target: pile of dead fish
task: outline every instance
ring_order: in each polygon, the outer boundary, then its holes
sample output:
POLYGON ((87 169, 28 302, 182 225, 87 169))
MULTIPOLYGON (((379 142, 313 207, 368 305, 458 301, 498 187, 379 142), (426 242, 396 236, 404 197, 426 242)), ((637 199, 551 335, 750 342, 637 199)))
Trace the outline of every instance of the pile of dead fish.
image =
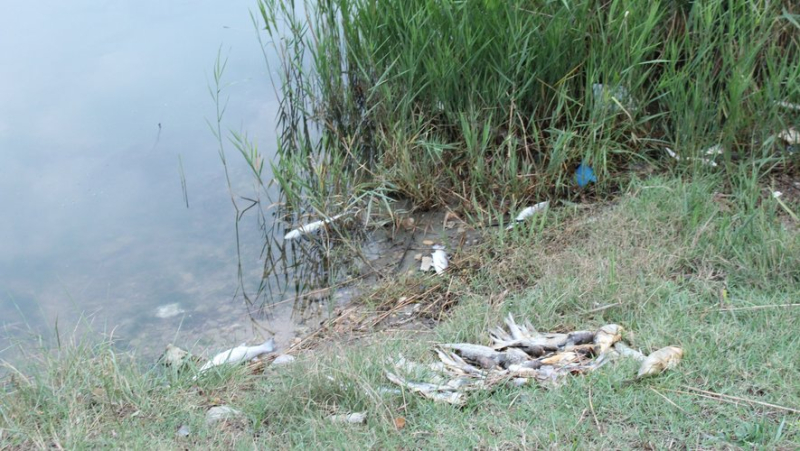
POLYGON ((443 344, 434 349, 439 361, 428 365, 412 362, 401 356, 389 362, 395 370, 385 372, 389 380, 405 389, 432 400, 457 405, 465 404, 468 392, 489 389, 501 383, 524 384, 531 380, 544 384, 556 385, 564 381, 567 376, 590 372, 619 357, 633 358, 642 362, 637 378, 654 376, 678 364, 683 355, 682 348, 670 346, 658 350, 646 357, 640 352, 629 347, 622 341, 623 328, 615 324, 606 325, 595 331, 577 331, 569 333, 540 333, 528 322, 519 326, 510 314, 505 321, 507 328, 497 327, 490 331, 492 347, 467 343, 443 344))

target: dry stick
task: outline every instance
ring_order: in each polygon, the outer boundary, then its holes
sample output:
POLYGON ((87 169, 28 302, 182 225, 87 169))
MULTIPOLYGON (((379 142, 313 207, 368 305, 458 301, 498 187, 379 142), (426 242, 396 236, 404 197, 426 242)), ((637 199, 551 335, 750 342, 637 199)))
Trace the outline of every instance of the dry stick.
POLYGON ((727 311, 748 310, 755 310, 771 308, 799 307, 800 307, 800 303, 795 303, 793 304, 786 304, 770 305, 766 305, 746 307, 724 307, 719 310, 723 311, 727 311))
POLYGON ((750 404, 754 404, 795 413, 800 415, 800 410, 795 408, 785 407, 773 404, 747 399, 729 395, 725 395, 703 390, 696 388, 683 385, 681 387, 685 388, 692 391, 688 392, 677 390, 671 390, 678 393, 679 393, 699 396, 720 401, 738 404, 738 402, 744 402, 750 404))
POLYGON ((686 414, 689 415, 689 413, 674 402, 670 399, 655 389, 651 387, 650 389, 657 394, 663 398, 669 403, 680 410, 681 411, 686 414))
POLYGON ((589 404, 592 415, 594 419, 594 421, 598 429, 601 436, 604 434, 603 428, 599 422, 598 417, 597 417, 593 406, 592 397, 592 390, 590 386, 589 391, 589 404))
POLYGON ((593 313, 601 311, 621 305, 621 301, 616 303, 610 304, 582 312, 585 314, 593 313))

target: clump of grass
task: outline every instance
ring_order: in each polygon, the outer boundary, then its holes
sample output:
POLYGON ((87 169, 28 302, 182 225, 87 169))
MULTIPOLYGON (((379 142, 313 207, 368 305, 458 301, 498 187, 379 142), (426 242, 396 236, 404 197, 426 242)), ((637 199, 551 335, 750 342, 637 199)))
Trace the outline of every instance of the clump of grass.
POLYGON ((625 178, 621 171, 639 162, 663 156, 665 145, 685 156, 700 156, 704 149, 718 143, 725 146, 724 163, 772 154, 783 145, 769 137, 796 119, 793 112, 775 105, 779 101, 800 102, 800 49, 797 5, 793 2, 651 2, 646 5, 628 0, 557 2, 522 0, 440 1, 410 0, 381 4, 358 0, 331 0, 302 3, 259 0, 262 24, 283 56, 280 156, 276 175, 284 189, 318 197, 383 187, 422 206, 459 202, 471 210, 491 205, 502 210, 530 197, 557 193, 568 196, 573 188, 572 172, 582 160, 598 173, 601 191, 616 189, 625 178))

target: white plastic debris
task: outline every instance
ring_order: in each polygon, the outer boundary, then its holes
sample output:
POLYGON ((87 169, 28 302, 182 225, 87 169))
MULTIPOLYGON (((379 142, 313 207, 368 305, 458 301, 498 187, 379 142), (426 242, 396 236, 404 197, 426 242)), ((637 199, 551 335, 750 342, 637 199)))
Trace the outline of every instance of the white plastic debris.
POLYGON ((724 152, 724 148, 721 144, 717 144, 715 145, 710 147, 704 151, 704 154, 708 156, 713 156, 722 155, 724 152))
POLYGON ((311 223, 299 227, 291 231, 284 236, 284 240, 294 240, 299 238, 307 234, 312 233, 318 230, 324 226, 344 216, 347 213, 343 213, 324 220, 315 221, 311 223))
POLYGON ((773 191, 772 194, 773 197, 777 199, 778 198, 782 196, 784 194, 780 191, 773 191))
POLYGON ((432 254, 432 261, 433 267, 438 275, 443 274, 447 268, 449 264, 447 255, 445 251, 445 246, 437 245, 433 247, 434 251, 432 254))
POLYGON ((665 149, 669 155, 671 157, 679 161, 683 159, 688 161, 693 160, 699 160, 702 164, 707 165, 713 167, 718 167, 717 163, 710 159, 704 158, 682 157, 672 150, 672 149, 665 147, 665 149))
POLYGON ((800 111, 800 104, 791 103, 787 101, 780 101, 776 102, 777 105, 791 110, 800 111))
POLYGON ((549 205, 549 201, 544 201, 531 206, 524 209, 519 213, 515 219, 515 222, 508 226, 505 230, 511 230, 515 225, 517 223, 523 222, 537 213, 546 209, 549 205))

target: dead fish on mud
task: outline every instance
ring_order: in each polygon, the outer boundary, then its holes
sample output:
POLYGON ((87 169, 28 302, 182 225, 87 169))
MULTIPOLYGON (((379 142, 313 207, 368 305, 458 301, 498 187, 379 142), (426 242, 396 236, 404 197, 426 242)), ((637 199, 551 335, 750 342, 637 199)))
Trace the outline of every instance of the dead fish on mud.
MULTIPOLYGON (((233 364, 245 362, 261 355, 275 351, 276 348, 274 338, 272 338, 257 346, 248 346, 242 345, 222 352, 216 355, 200 368, 198 375, 201 375, 211 368, 217 366, 225 364, 233 364)), ((196 375, 194 379, 198 377, 196 375)))

